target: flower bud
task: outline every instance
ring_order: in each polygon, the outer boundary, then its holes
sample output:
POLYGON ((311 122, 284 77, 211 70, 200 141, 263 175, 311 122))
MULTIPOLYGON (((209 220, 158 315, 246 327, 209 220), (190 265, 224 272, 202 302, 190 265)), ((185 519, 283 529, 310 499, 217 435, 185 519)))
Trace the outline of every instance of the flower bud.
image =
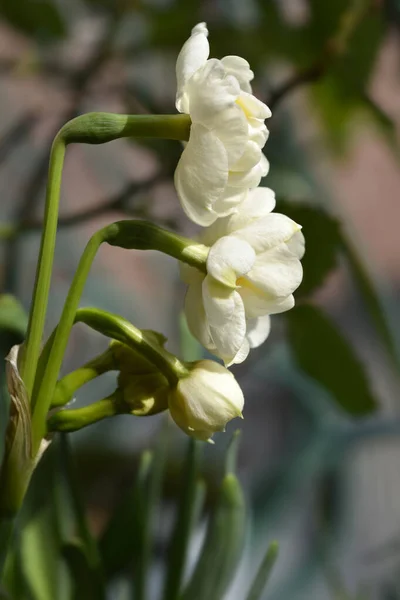
POLYGON ((172 417, 177 424, 184 432, 193 437, 205 441, 211 441, 211 436, 218 431, 224 431, 226 423, 236 417, 242 417, 242 411, 244 403, 243 393, 233 374, 220 364, 210 360, 202 360, 186 365, 190 371, 187 376, 180 379, 176 387, 169 392, 169 409, 172 417))
POLYGON ((163 411, 168 409, 168 394, 170 389, 168 381, 160 372, 155 371, 151 373, 136 375, 125 372, 121 372, 118 378, 118 383, 117 396, 119 406, 122 412, 131 414, 137 416, 149 416, 163 411))

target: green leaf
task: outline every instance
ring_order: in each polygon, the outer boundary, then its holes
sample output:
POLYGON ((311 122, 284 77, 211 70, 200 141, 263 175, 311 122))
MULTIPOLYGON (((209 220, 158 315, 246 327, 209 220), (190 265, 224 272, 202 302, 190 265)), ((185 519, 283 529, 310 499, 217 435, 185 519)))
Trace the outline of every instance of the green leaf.
POLYGON ((214 514, 210 519, 204 544, 194 572, 182 596, 182 600, 220 600, 232 582, 242 553, 244 541, 246 524, 245 505, 242 489, 238 480, 234 474, 230 473, 224 476, 214 514))
POLYGON ((136 479, 132 487, 127 493, 120 504, 114 512, 100 540, 99 545, 102 561, 107 577, 111 577, 127 566, 131 561, 137 552, 140 539, 140 532, 143 513, 145 509, 145 487, 148 476, 152 458, 151 453, 147 451, 142 454, 136 479))
POLYGON ((54 1, 48 0, 0 0, 0 13, 15 27, 28 34, 47 40, 64 36, 66 32, 63 20, 54 1))
POLYGON ((302 260, 303 270, 303 281, 295 293, 296 299, 310 294, 322 285, 328 275, 337 265, 337 260, 342 241, 339 222, 321 209, 313 206, 294 202, 280 201, 277 204, 276 212, 281 212, 300 224, 306 240, 306 251, 302 260))
POLYGON ((22 341, 25 335, 28 323, 28 317, 24 308, 17 298, 9 294, 0 295, 0 330, 5 330, 14 333, 18 340, 22 341))
POLYGON ((187 553, 191 534, 198 512, 196 497, 198 493, 197 482, 198 484, 198 471, 200 455, 200 443, 190 439, 189 443, 185 467, 182 480, 185 482, 182 488, 182 494, 176 515, 176 519, 168 554, 168 563, 164 594, 164 600, 173 600, 178 597, 181 585, 183 573, 187 557, 187 553))
POLYGON ((272 542, 269 546, 253 582, 248 594, 247 600, 259 600, 262 596, 269 579, 278 556, 279 547, 277 542, 272 542))
POLYGON ((329 391, 338 405, 348 413, 355 416, 362 416, 373 412, 377 407, 377 403, 370 389, 369 383, 363 365, 354 353, 352 348, 331 320, 319 309, 310 305, 301 305, 286 313, 288 328, 288 337, 293 356, 299 368, 329 391))
POLYGON ((89 564, 85 550, 79 542, 73 542, 63 545, 62 553, 69 569, 73 586, 72 598, 75 600, 103 600, 105 598, 102 587, 99 583, 97 575, 89 564))
POLYGON ((378 334, 379 335, 396 370, 400 367, 398 354, 390 328, 385 316, 385 310, 381 303, 381 301, 369 274, 359 257, 356 250, 349 241, 343 238, 342 245, 352 275, 352 279, 362 296, 363 300, 378 334))

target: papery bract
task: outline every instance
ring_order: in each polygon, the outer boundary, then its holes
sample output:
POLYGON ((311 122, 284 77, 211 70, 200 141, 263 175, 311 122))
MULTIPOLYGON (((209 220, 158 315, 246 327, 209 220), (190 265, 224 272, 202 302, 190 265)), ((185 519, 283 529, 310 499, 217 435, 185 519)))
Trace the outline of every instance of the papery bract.
POLYGON ((302 281, 302 268, 300 260, 304 252, 304 239, 299 225, 284 215, 271 212, 275 206, 274 192, 266 187, 249 191, 238 212, 227 217, 219 219, 202 233, 201 241, 211 247, 207 261, 207 275, 186 265, 182 265, 181 274, 188 287, 185 303, 185 312, 191 332, 208 350, 221 358, 227 365, 242 362, 247 356, 250 349, 259 346, 268 336, 270 329, 270 315, 291 309, 294 305, 293 293, 302 281))
POLYGON ((245 197, 248 189, 257 187, 261 178, 267 174, 269 166, 262 150, 269 134, 263 120, 271 116, 269 108, 252 95, 250 81, 255 77, 246 60, 237 56, 226 56, 222 60, 208 59, 209 52, 208 33, 205 23, 200 23, 192 30, 192 34, 183 47, 178 57, 176 66, 177 82, 176 106, 179 111, 190 115, 192 123, 190 135, 175 172, 175 185, 184 210, 190 219, 202 226, 210 225, 219 217, 231 214, 245 197))

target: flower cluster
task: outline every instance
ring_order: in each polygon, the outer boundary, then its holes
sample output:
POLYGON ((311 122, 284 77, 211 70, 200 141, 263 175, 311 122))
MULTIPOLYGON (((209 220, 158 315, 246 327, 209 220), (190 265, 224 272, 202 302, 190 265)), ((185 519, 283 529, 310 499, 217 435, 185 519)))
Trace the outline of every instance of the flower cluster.
MULTIPOLYGON (((175 173, 176 190, 186 215, 197 224, 203 226, 199 241, 209 247, 206 273, 186 264, 181 264, 181 275, 188 288, 185 301, 185 313, 190 331, 208 351, 223 360, 226 366, 244 361, 251 349, 263 343, 270 333, 270 315, 287 311, 294 306, 293 293, 302 281, 301 259, 304 252, 304 238, 299 225, 284 215, 275 213, 275 194, 271 189, 259 186, 261 179, 268 173, 269 165, 262 151, 269 135, 264 120, 272 115, 269 108, 252 94, 251 81, 254 76, 247 61, 237 56, 227 56, 219 60, 209 58, 208 30, 204 22, 195 26, 179 54, 176 67, 177 81, 176 106, 179 112, 190 115, 192 124, 189 139, 183 151, 175 173)), ((212 398, 206 383, 211 374, 206 371, 196 378, 194 370, 188 381, 183 380, 170 405, 170 411, 178 425, 187 432, 206 439, 212 431, 220 430, 225 422, 241 412, 243 401, 228 377, 221 377, 223 367, 216 365, 212 398), (229 391, 234 388, 231 402, 237 402, 236 411, 229 405, 229 391), (200 415, 208 427, 199 425, 200 415)))

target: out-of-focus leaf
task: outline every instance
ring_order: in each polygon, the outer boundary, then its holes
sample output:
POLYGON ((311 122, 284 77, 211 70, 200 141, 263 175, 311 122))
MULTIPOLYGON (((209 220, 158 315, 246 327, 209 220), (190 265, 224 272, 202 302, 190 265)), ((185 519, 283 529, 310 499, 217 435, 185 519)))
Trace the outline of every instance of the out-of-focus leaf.
POLYGON ((59 596, 58 590, 59 586, 59 568, 60 570, 58 540, 53 525, 53 521, 51 513, 51 507, 48 506, 34 516, 25 526, 21 535, 21 549, 22 569, 30 589, 35 600, 53 600, 59 596))
POLYGON ((139 544, 142 516, 145 509, 145 485, 147 480, 152 458, 151 452, 144 452, 141 458, 137 476, 135 482, 113 514, 100 540, 99 545, 103 565, 107 576, 111 577, 124 568, 130 563, 135 555, 139 544))
POLYGON ((16 339, 22 340, 26 332, 28 321, 28 317, 24 309, 18 299, 9 294, 0 295, 0 330, 7 330, 16 334, 16 339))
POLYGON ((48 0, 0 0, 0 13, 15 27, 30 35, 33 35, 46 40, 63 36, 66 32, 63 20, 55 2, 48 0))
POLYGON ((182 357, 187 361, 193 361, 201 359, 203 355, 203 349, 201 345, 194 337, 189 330, 185 316, 182 312, 181 312, 179 326, 180 324, 180 345, 182 357))
POLYGON ((306 240, 306 251, 302 260, 303 270, 303 281, 295 294, 297 298, 308 295, 317 289, 324 281, 327 276, 337 265, 338 252, 341 248, 341 236, 339 222, 321 209, 316 207, 295 202, 278 201, 276 211, 281 212, 300 224, 306 240))
POLYGON ((355 416, 362 416, 373 412, 377 407, 377 402, 370 388, 366 374, 362 364, 355 354, 352 348, 333 322, 319 309, 310 305, 301 305, 286 313, 288 326, 288 337, 293 356, 299 368, 329 391, 336 403, 348 413, 355 416))
POLYGON ((279 547, 277 542, 272 542, 269 546, 262 562, 256 575, 247 597, 247 600, 258 600, 261 598, 269 579, 277 558, 279 547))
POLYGON ((345 254, 352 274, 353 281, 361 294, 372 321, 392 361, 395 368, 399 369, 399 357, 390 328, 385 316, 385 310, 381 303, 379 296, 368 273, 366 268, 360 259, 355 249, 349 241, 343 238, 342 245, 345 254))
POLYGON ((182 494, 177 511, 175 525, 172 534, 170 548, 168 554, 168 566, 164 594, 165 600, 173 600, 178 597, 181 585, 182 577, 187 558, 190 538, 195 521, 197 509, 196 503, 198 471, 199 466, 200 450, 199 443, 190 439, 183 476, 185 483, 182 489, 182 494))
POLYGON ((68 566, 73 584, 73 593, 72 598, 75 600, 101 600, 105 599, 102 587, 99 586, 97 575, 89 565, 85 550, 78 542, 71 542, 63 547, 62 552, 68 566))
POLYGON ((234 474, 230 473, 224 477, 215 511, 210 520, 204 544, 194 572, 182 596, 182 600, 220 600, 232 582, 234 578, 243 547, 245 531, 245 506, 243 494, 239 481, 234 474))

